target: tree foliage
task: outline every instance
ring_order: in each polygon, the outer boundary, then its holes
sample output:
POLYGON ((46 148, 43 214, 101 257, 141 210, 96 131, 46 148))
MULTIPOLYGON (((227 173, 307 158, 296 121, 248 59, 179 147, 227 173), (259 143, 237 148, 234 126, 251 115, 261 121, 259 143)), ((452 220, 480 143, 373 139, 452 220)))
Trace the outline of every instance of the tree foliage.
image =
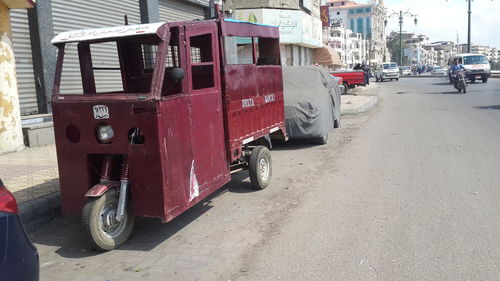
MULTIPOLYGON (((387 47, 391 55, 391 61, 395 62, 400 63, 400 41, 399 33, 395 32, 391 32, 391 33, 387 39, 387 47)), ((408 57, 404 56, 404 52, 403 55, 403 65, 409 65, 409 61, 408 57)), ((402 45, 403 53, 405 48, 407 48, 407 45, 404 39, 403 40, 402 45)))

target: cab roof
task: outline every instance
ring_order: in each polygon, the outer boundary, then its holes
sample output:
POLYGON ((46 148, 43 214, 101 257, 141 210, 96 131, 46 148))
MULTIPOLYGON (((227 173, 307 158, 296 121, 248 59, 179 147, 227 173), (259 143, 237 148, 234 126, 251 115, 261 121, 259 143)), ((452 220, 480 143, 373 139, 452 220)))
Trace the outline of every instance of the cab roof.
POLYGON ((126 25, 110 27, 87 29, 69 31, 63 32, 59 34, 51 40, 51 43, 55 45, 63 43, 73 42, 90 41, 96 41, 104 39, 115 39, 119 38, 143 35, 152 34, 157 34, 162 26, 167 24, 164 22, 159 22, 157 23, 144 24, 132 25, 126 25))

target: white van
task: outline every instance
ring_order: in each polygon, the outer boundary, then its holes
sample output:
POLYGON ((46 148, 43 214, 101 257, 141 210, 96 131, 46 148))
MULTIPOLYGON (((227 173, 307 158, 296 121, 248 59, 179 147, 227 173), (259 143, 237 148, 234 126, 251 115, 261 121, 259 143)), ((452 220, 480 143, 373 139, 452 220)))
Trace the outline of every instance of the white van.
POLYGON ((399 68, 396 62, 387 62, 377 66, 375 70, 375 77, 377 82, 381 81, 382 82, 385 80, 389 80, 390 78, 391 82, 393 79, 397 81, 399 80, 399 68))
POLYGON ((454 59, 458 59, 459 63, 463 65, 466 70, 466 78, 473 82, 476 80, 481 80, 485 84, 490 76, 491 67, 486 56, 482 54, 458 54, 451 58, 448 63, 449 67, 448 75, 449 74, 450 83, 452 83, 451 72, 451 67, 453 63, 454 59))

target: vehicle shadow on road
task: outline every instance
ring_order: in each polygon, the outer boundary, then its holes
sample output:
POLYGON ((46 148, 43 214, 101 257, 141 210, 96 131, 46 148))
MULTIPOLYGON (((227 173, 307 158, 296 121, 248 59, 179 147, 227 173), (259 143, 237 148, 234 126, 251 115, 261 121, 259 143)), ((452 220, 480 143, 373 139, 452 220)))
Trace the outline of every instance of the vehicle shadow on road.
POLYGON ((447 94, 452 95, 450 94, 459 95, 464 95, 460 93, 457 92, 459 91, 449 91, 447 92, 420 92, 423 94, 436 94, 449 95, 447 94))
POLYGON ((475 109, 488 110, 500 110, 500 105, 489 105, 487 106, 478 106, 474 107, 475 109))
MULTIPOLYGON (((135 251, 149 251, 175 236, 178 232, 213 208, 213 199, 228 192, 237 193, 245 193, 258 192, 251 185, 249 180, 247 171, 241 171, 232 175, 232 180, 221 188, 168 223, 162 223, 160 219, 152 218, 136 218, 136 223, 131 237, 123 246, 113 251, 120 251, 124 250, 135 251)), ((92 250, 88 242, 82 226, 78 218, 61 217, 30 233, 31 239, 34 243, 59 248, 54 252, 64 258, 76 259, 102 255, 108 255, 114 252, 101 252, 92 250)))
POLYGON ((314 143, 314 140, 308 139, 290 139, 287 141, 279 141, 273 140, 273 145, 272 150, 283 151, 292 150, 307 149, 313 147, 319 146, 318 144, 314 143))

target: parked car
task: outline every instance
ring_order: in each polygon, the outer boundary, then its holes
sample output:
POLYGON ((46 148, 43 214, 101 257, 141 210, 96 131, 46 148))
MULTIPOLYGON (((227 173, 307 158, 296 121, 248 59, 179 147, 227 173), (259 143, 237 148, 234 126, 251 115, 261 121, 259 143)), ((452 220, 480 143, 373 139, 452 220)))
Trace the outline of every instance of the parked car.
POLYGON ((286 130, 290 138, 295 139, 308 139, 320 144, 326 144, 328 139, 328 133, 332 131, 340 126, 340 119, 341 93, 336 81, 325 69, 315 66, 293 66, 283 68, 284 97, 286 130))
POLYGON ((467 79, 474 83, 476 79, 477 80, 482 80, 483 83, 487 83, 488 79, 491 75, 491 67, 488 60, 486 56, 481 54, 459 54, 449 59, 448 64, 448 73, 450 84, 452 84, 453 80, 451 76, 451 67, 455 59, 457 59, 459 63, 463 65, 466 71, 465 75, 467 79))
POLYGON ((447 74, 447 70, 445 68, 441 67, 433 67, 433 70, 431 71, 431 75, 442 76, 447 74))
POLYGON ((410 66, 402 66, 400 69, 402 75, 411 75, 411 70, 410 66))
POLYGON ((10 191, 5 187, 0 178, 0 280, 17 281, 34 281, 39 280, 39 258, 37 250, 28 237, 18 215, 17 204, 15 199, 10 191))
POLYGON ((365 75, 364 71, 360 70, 340 70, 336 71, 330 72, 331 75, 335 77, 339 77, 343 79, 344 90, 341 94, 347 94, 348 90, 348 89, 352 89, 356 87, 357 86, 365 86, 365 75))
POLYGON ((377 82, 381 81, 382 82, 385 80, 394 80, 398 81, 399 79, 399 68, 396 62, 388 62, 377 66, 375 72, 375 77, 377 82))

